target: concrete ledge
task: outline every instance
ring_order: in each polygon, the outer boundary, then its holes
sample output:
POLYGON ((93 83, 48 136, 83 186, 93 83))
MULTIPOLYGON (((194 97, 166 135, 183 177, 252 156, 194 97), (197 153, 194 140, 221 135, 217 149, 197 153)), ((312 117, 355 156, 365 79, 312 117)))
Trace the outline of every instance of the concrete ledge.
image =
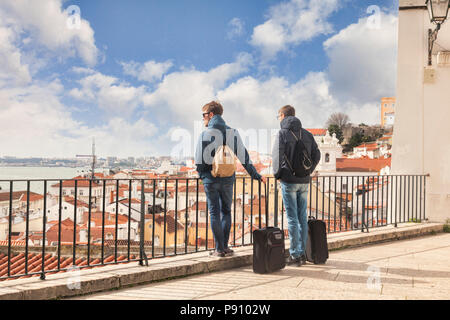
MULTIPOLYGON (((198 274, 218 271, 252 265, 253 246, 235 248, 235 256, 222 258, 210 258, 206 252, 201 252, 165 258, 149 260, 149 266, 139 266, 137 262, 115 265, 111 265, 97 268, 49 275, 44 282, 37 277, 25 279, 11 280, 0 282, 0 300, 21 300, 56 299, 106 291, 175 278, 198 274)), ((371 229, 369 233, 363 233, 359 231, 355 231, 332 234, 328 236, 329 251, 340 249, 354 247, 427 235, 443 232, 444 224, 432 223, 407 223, 396 227, 390 226, 371 229)), ((289 247, 288 240, 285 248, 289 247)))

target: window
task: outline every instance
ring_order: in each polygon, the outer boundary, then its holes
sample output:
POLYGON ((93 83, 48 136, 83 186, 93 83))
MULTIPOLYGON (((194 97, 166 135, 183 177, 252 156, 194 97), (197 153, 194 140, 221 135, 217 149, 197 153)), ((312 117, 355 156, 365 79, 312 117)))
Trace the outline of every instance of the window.
POLYGON ((82 196, 84 195, 83 189, 82 191, 81 189, 79 195, 82 196))
POLYGON ((330 162, 330 157, 329 153, 326 153, 325 156, 325 161, 326 163, 330 162))

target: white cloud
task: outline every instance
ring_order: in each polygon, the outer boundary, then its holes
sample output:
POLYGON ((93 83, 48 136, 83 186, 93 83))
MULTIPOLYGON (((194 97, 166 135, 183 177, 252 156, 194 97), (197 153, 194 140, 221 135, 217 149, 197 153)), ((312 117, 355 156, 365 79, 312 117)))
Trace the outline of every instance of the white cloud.
MULTIPOLYGON (((136 108, 142 103, 142 99, 146 92, 145 86, 135 87, 128 84, 115 77, 105 75, 98 72, 94 72, 79 80, 81 87, 72 89, 69 93, 71 96, 77 99, 95 103, 101 108, 107 112, 107 115, 112 116, 120 114, 123 116, 130 116, 136 108)), ((77 70, 86 72, 90 70, 77 70)))
POLYGON ((333 95, 342 101, 350 100, 360 103, 380 101, 381 97, 395 95, 397 55, 397 16, 380 12, 380 26, 375 29, 368 18, 362 18, 356 23, 348 26, 335 35, 324 42, 324 48, 330 59, 328 70, 333 95))
POLYGON ((199 119, 199 114, 202 106, 208 102, 217 98, 217 92, 225 86, 227 82, 234 77, 246 71, 252 63, 252 57, 247 53, 240 54, 235 62, 220 65, 206 72, 193 69, 184 70, 171 73, 165 76, 163 80, 158 85, 155 91, 146 95, 143 99, 144 104, 149 107, 156 108, 161 110, 170 111, 172 114, 171 122, 179 124, 180 123, 192 122, 199 119), (193 110, 198 110, 198 112, 193 112, 193 110))
POLYGON ((0 26, 0 85, 9 83, 11 81, 15 84, 19 85, 28 84, 31 80, 30 71, 28 65, 23 62, 23 56, 21 52, 14 44, 17 38, 13 30, 1 26, 1 23, 0 26))
POLYGON ((95 44, 94 33, 88 21, 83 18, 81 12, 80 29, 71 29, 67 27, 67 21, 69 17, 69 13, 62 8, 63 0, 48 0, 44 1, 26 0, 8 0, 0 2, 0 20, 6 20, 12 29, 19 33, 26 33, 30 35, 25 40, 26 44, 34 43, 38 49, 40 45, 52 52, 55 56, 80 57, 87 65, 91 66, 96 65, 99 53, 95 44))
POLYGON ((142 81, 146 81, 151 83, 156 81, 160 81, 163 75, 166 74, 169 69, 173 67, 173 63, 169 60, 161 63, 151 60, 143 64, 139 63, 133 61, 128 63, 124 62, 120 62, 123 68, 125 74, 133 76, 142 81))
POLYGON ((296 46, 317 36, 323 34, 329 34, 333 32, 333 27, 327 20, 330 15, 338 8, 339 0, 323 0, 319 1, 313 0, 293 0, 275 5, 271 8, 266 22, 254 28, 250 43, 261 50, 263 61, 268 61, 275 57, 279 52, 288 50, 292 46, 296 46))
POLYGON ((77 154, 84 152, 90 148, 92 137, 96 138, 98 155, 114 155, 123 157, 132 155, 139 156, 157 153, 158 145, 150 141, 157 138, 158 130, 154 124, 145 119, 141 118, 134 121, 126 120, 121 117, 113 117, 104 124, 90 127, 81 121, 74 120, 72 115, 61 101, 61 97, 64 93, 64 89, 59 80, 48 83, 38 83, 24 87, 11 89, 0 89, 0 136, 9 138, 2 140, 2 146, 0 156, 8 155, 23 156, 44 156, 73 157, 77 154))
POLYGON ((72 67, 71 71, 77 74, 94 74, 95 72, 95 70, 90 68, 80 67, 75 66, 73 67, 72 67))
POLYGON ((244 22, 238 18, 236 17, 235 17, 228 23, 229 27, 229 31, 227 33, 227 38, 231 40, 232 40, 243 35, 244 33, 244 22))
POLYGON ((240 79, 233 83, 228 87, 218 93, 219 100, 223 103, 225 109, 224 114, 235 126, 245 128, 278 128, 279 124, 276 118, 278 110, 283 106, 287 104, 293 105, 296 109, 297 115, 306 127, 322 127, 328 113, 336 107, 337 103, 328 92, 329 84, 324 73, 309 73, 307 76, 296 83, 291 84, 285 79, 281 77, 273 77, 265 81, 261 81, 251 77, 245 77, 240 79))

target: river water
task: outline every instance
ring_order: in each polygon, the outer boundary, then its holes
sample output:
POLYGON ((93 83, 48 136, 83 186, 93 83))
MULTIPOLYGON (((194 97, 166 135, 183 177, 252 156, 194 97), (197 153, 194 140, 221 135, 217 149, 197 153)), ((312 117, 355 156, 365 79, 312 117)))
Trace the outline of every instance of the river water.
MULTIPOLYGON (((35 179, 43 180, 48 179, 70 179, 79 175, 89 173, 90 169, 86 167, 75 168, 65 167, 0 167, 0 180, 12 180, 35 179)), ((43 193, 44 187, 44 181, 32 181, 30 184, 30 190, 37 193, 43 193)), ((13 183, 13 191, 21 191, 27 189, 27 183, 17 181, 13 183)), ((9 181, 0 181, 0 185, 1 189, 0 192, 9 191, 10 185, 9 181)), ((53 181, 51 181, 47 183, 47 191, 53 181)), ((102 168, 95 171, 98 172, 103 172, 102 168)))

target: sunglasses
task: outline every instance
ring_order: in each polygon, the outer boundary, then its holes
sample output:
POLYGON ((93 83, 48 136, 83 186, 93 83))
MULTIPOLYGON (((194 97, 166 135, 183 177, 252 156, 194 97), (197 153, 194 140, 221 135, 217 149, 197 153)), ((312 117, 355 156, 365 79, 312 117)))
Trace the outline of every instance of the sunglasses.
POLYGON ((209 112, 205 112, 207 113, 203 113, 202 116, 204 119, 205 117, 205 115, 209 115, 209 112))

